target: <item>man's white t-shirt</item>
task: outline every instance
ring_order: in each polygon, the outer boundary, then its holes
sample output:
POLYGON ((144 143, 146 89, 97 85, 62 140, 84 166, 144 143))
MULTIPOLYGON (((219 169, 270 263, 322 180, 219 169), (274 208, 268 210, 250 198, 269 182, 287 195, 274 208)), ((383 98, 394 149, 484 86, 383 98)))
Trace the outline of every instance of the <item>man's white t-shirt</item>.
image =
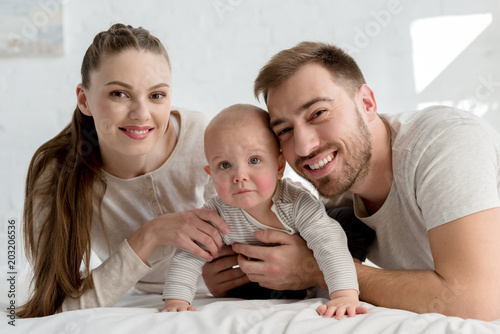
MULTIPOLYGON (((433 270, 434 266, 428 238, 428 231, 433 228, 471 214, 500 206, 500 134, 480 118, 468 112, 442 106, 436 106, 416 112, 380 116, 390 127, 391 131, 393 174, 392 183, 389 195, 381 209, 371 216, 367 212, 359 196, 348 194, 353 197, 356 216, 376 232, 376 237, 369 249, 368 260, 385 269, 404 269, 433 270)), ((392 179, 387 177, 388 183, 392 179)))

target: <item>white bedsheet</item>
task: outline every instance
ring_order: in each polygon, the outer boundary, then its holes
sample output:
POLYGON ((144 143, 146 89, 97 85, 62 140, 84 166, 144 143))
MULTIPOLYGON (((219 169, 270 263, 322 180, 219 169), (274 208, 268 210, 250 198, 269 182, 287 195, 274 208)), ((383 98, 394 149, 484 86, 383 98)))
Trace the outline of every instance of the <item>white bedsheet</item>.
MULTIPOLYGON (((376 307, 365 303, 372 313, 339 320, 322 318, 315 311, 316 307, 326 300, 319 298, 298 301, 294 300, 253 300, 221 299, 203 296, 198 296, 193 304, 199 309, 194 312, 166 313, 158 313, 158 309, 162 306, 161 295, 136 295, 128 294, 114 307, 71 311, 42 318, 24 319, 15 319, 15 327, 8 324, 9 319, 6 314, 0 325, 0 333, 41 333, 45 334, 56 333, 78 334, 83 333, 180 333, 184 334, 193 333, 267 333, 271 334, 288 333, 385 333, 464 333, 468 334, 487 333, 500 333, 500 321, 488 322, 473 320, 467 320, 430 313, 421 315, 406 311, 376 307)), ((2 310, 6 309, 7 304, 1 303, 2 310)))

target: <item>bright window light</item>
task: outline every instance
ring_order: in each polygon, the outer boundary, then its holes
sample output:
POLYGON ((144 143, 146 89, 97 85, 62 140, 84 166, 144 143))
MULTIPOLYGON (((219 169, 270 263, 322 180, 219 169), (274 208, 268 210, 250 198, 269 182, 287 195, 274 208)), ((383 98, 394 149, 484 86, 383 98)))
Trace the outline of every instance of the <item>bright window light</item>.
POLYGON ((423 91, 430 83, 436 79, 443 70, 467 48, 492 22, 492 15, 488 13, 486 14, 479 14, 459 16, 445 16, 415 20, 412 24, 410 30, 412 40, 415 89, 417 94, 423 91))

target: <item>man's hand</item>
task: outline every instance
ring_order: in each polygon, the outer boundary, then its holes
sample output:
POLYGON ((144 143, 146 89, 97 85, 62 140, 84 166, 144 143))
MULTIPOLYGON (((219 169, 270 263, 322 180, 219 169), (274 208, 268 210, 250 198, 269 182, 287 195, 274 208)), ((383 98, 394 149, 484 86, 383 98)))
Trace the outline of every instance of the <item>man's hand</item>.
POLYGON ((247 275, 250 281, 257 282, 262 286, 270 289, 281 290, 295 290, 306 289, 315 286, 326 288, 322 272, 320 270, 311 250, 307 246, 305 241, 299 235, 290 235, 283 232, 272 230, 255 231, 255 237, 262 242, 276 245, 271 247, 237 244, 232 245, 234 251, 240 254, 238 257, 238 262, 242 271, 247 275))
POLYGON ((232 250, 230 246, 224 245, 219 252, 219 257, 210 262, 207 262, 203 267, 202 272, 202 276, 209 291, 216 297, 227 297, 230 290, 250 282, 246 275, 241 270, 238 266, 238 255, 232 250))

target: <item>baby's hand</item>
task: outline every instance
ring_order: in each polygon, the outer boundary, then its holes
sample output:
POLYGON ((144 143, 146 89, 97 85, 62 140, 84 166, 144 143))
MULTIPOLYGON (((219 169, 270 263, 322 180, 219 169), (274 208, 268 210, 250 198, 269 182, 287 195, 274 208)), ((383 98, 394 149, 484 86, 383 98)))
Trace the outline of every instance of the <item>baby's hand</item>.
POLYGON ((164 304, 164 308, 160 311, 163 312, 170 312, 191 311, 195 311, 196 309, 195 307, 190 305, 190 303, 184 300, 176 299, 165 299, 164 304))
POLYGON ((331 293, 331 300, 325 304, 318 307, 317 312, 318 314, 327 318, 332 318, 335 314, 335 319, 341 320, 346 313, 350 318, 358 314, 366 314, 370 311, 365 307, 359 305, 359 300, 358 295, 356 290, 339 290, 331 293))

